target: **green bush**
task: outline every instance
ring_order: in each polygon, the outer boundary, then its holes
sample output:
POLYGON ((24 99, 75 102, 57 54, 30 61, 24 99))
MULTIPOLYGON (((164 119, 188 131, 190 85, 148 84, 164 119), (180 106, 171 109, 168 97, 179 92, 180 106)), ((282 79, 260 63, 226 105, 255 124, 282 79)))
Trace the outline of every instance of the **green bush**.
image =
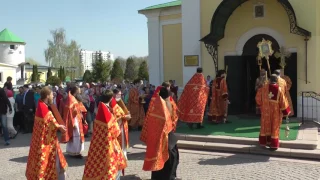
POLYGON ((58 86, 62 83, 61 82, 60 78, 55 76, 50 76, 52 77, 47 78, 46 85, 57 86, 58 86))

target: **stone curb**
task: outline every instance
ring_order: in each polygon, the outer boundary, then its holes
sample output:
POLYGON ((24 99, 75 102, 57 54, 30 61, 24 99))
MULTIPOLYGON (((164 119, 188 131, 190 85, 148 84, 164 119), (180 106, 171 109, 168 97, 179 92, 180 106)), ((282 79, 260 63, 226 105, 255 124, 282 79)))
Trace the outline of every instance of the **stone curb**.
MULTIPOLYGON (((286 148, 280 148, 276 151, 270 151, 267 149, 259 146, 253 145, 247 145, 231 144, 219 143, 205 142, 201 142, 185 141, 179 140, 178 143, 178 147, 181 149, 193 150, 206 151, 210 151, 238 153, 254 154, 261 155, 274 156, 292 158, 300 158, 305 159, 320 160, 320 150, 302 150, 286 148)), ((147 147, 144 145, 136 145, 132 148, 144 149, 147 147)))
POLYGON ((259 146, 255 145, 249 145, 229 144, 221 143, 201 142, 183 141, 179 140, 178 143, 178 147, 184 149, 202 150, 215 151, 228 152, 243 153, 256 154, 272 156, 290 157, 294 158, 315 159, 320 160, 320 150, 306 150, 296 149, 284 148, 280 148, 276 151, 269 151, 269 150, 259 146))
MULTIPOLYGON (((198 142, 217 143, 221 143, 233 145, 232 144, 246 145, 250 145, 254 146, 258 145, 258 139, 252 138, 230 137, 232 136, 221 136, 201 135, 192 135, 176 133, 177 134, 175 134, 178 139, 178 140, 189 141, 198 142)), ((280 141, 280 147, 283 148, 296 149, 313 150, 317 149, 318 143, 318 139, 314 139, 316 140, 304 140, 284 141, 280 141)))

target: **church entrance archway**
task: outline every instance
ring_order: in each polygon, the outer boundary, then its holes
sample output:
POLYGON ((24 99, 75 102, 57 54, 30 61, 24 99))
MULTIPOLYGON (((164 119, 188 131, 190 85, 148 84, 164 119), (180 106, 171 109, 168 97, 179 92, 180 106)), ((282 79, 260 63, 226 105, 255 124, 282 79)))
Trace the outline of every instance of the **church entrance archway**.
MULTIPOLYGON (((259 67, 256 59, 259 51, 257 47, 258 42, 262 41, 262 39, 269 40, 272 42, 272 47, 275 52, 279 51, 280 47, 278 42, 272 36, 265 34, 259 34, 252 37, 247 41, 243 47, 243 51, 242 56, 225 56, 225 66, 228 71, 227 78, 229 88, 229 92, 230 98, 231 103, 229 107, 229 115, 250 114, 255 114, 255 95, 256 93, 255 88, 255 84, 256 80, 259 76, 259 67)), ((285 74, 291 78, 293 86, 290 92, 292 98, 293 104, 296 104, 297 98, 297 75, 296 77, 297 69, 297 53, 292 53, 290 58, 287 61, 287 65, 285 69, 285 74)), ((269 58, 270 68, 271 74, 275 69, 280 69, 279 60, 274 55, 269 58)), ((263 61, 262 68, 269 71, 266 60, 264 58, 263 61)))

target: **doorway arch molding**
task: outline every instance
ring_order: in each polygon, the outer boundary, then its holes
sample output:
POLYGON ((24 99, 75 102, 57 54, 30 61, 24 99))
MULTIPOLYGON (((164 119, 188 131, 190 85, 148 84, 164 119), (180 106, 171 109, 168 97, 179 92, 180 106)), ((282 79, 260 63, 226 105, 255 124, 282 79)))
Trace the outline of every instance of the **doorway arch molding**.
MULTIPOLYGON (((226 25, 230 17, 235 10, 244 3, 250 0, 223 0, 219 5, 215 11, 212 18, 211 23, 210 33, 204 37, 200 40, 204 43, 207 50, 213 59, 216 73, 218 69, 218 42, 224 38, 226 25)), ((302 28, 298 25, 296 16, 293 8, 289 0, 277 0, 283 7, 287 13, 289 21, 290 27, 290 33, 302 36, 307 38, 311 37, 311 32, 302 28)))
POLYGON ((270 36, 274 38, 278 43, 280 47, 285 46, 285 40, 283 36, 280 33, 273 29, 268 27, 257 27, 251 29, 242 35, 239 39, 236 45, 236 55, 237 55, 241 56, 243 52, 243 48, 247 41, 256 35, 263 34, 269 35, 270 36))

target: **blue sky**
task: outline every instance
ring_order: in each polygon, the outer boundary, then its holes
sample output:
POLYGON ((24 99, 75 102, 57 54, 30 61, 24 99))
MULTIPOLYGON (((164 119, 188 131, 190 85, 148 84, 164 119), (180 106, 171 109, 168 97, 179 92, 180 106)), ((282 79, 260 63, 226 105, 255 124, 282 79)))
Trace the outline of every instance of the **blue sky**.
POLYGON ((51 39, 50 30, 62 27, 66 30, 68 40, 73 39, 77 41, 83 49, 92 50, 99 50, 110 51, 116 56, 121 56, 126 57, 131 55, 144 56, 148 54, 147 29, 147 19, 144 15, 138 14, 138 10, 152 5, 170 2, 170 0, 84 0, 16 0, 12 1, 6 0, 1 2, 0 23, 0 30, 7 28, 22 39, 26 41, 26 57, 31 57, 41 63, 45 63, 43 52, 47 45, 47 40, 51 39))

